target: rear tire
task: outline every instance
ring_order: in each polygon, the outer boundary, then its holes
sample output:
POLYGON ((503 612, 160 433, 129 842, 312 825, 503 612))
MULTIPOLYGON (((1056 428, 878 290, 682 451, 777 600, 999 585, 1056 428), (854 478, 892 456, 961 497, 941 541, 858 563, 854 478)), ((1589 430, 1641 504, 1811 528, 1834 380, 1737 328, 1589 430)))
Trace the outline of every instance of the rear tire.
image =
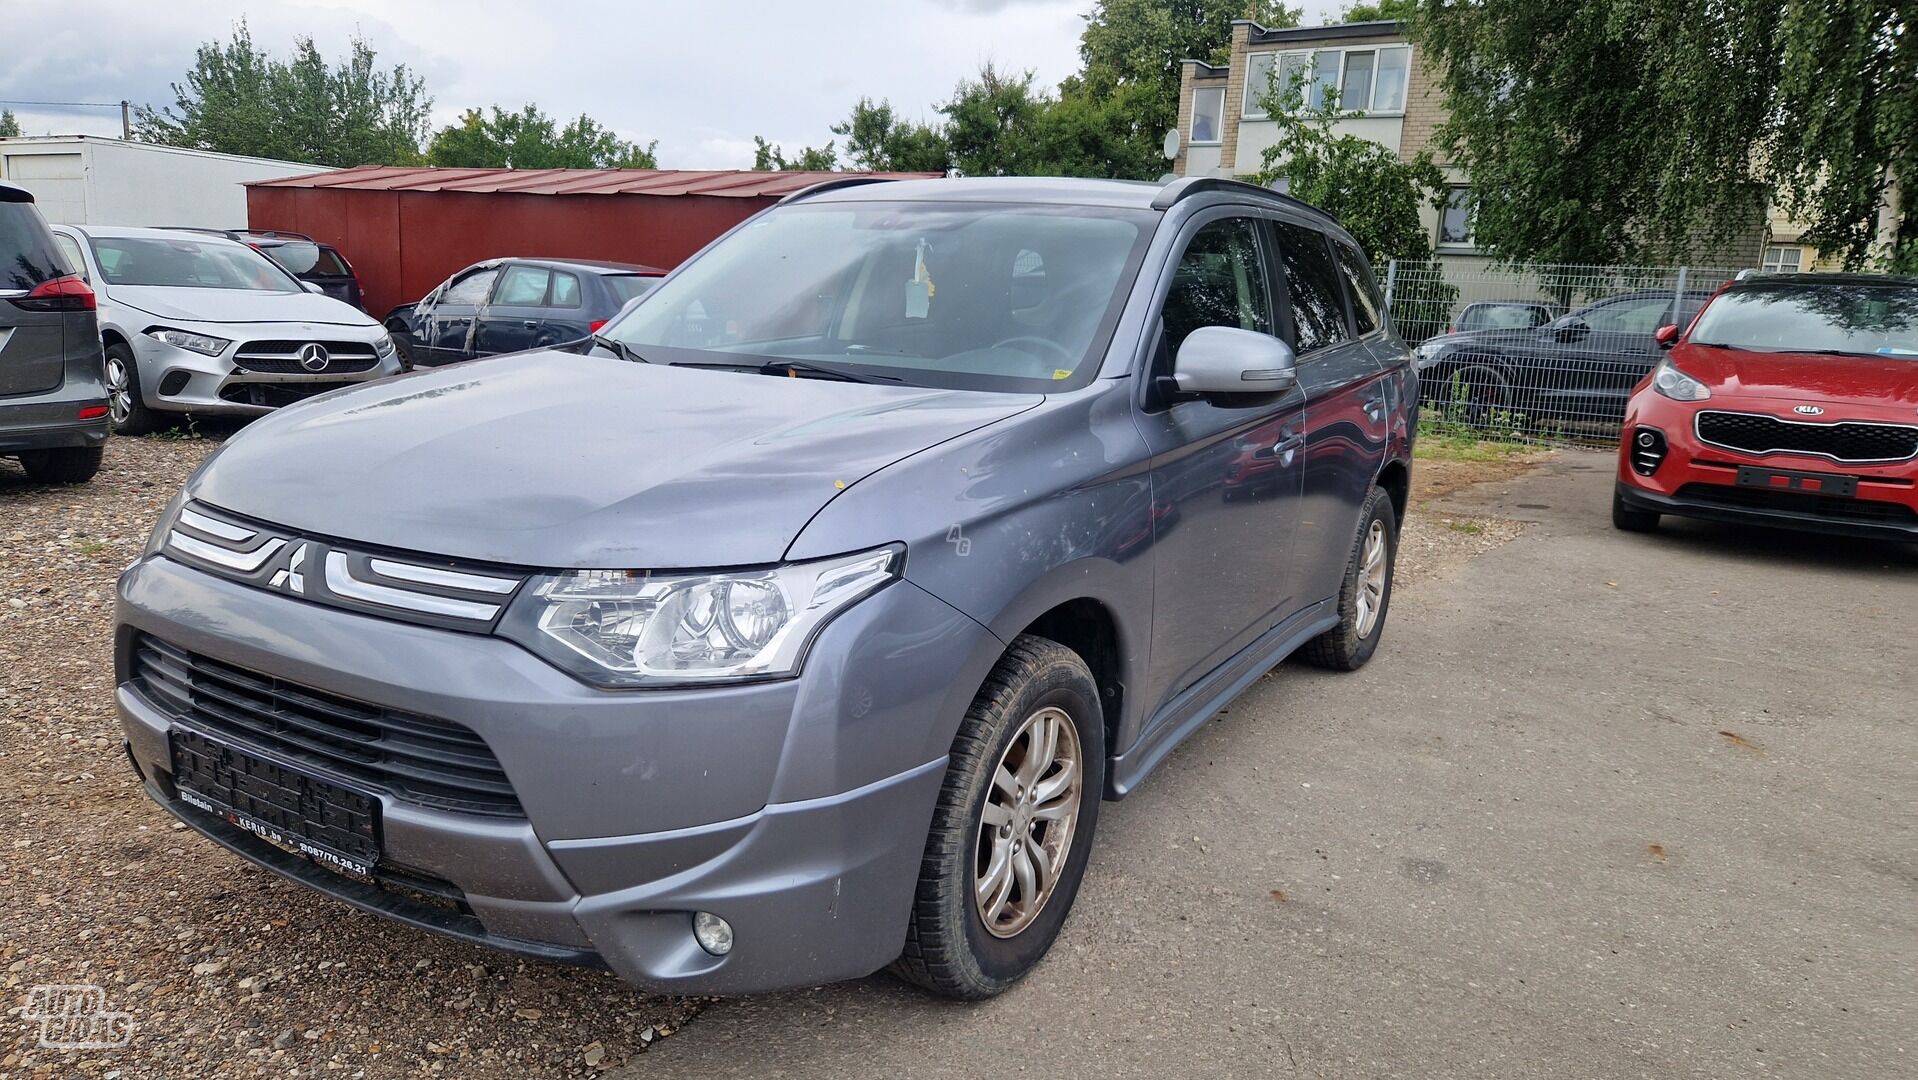
POLYGON ((78 484, 91 480, 98 472, 102 463, 104 446, 94 446, 23 451, 18 456, 20 463, 30 479, 40 483, 55 484, 78 484))
POLYGON ((1657 531, 1661 517, 1660 513, 1634 509, 1627 506, 1621 494, 1615 491, 1612 509, 1612 520, 1615 528, 1621 531, 1640 533, 1649 533, 1657 531))
POLYGON ((1339 624, 1307 643, 1299 652, 1308 663, 1331 670, 1352 671, 1364 665, 1376 650, 1389 608, 1399 531, 1394 504, 1382 488, 1374 486, 1364 502, 1355 541, 1339 597, 1339 624))
POLYGON ((1097 687, 1085 662, 1076 652, 1048 639, 1024 634, 1012 644, 979 691, 956 736, 929 835, 903 953, 891 968, 899 977, 947 997, 976 1001, 999 994, 1028 973, 1050 949, 1074 901, 1091 847, 1104 780, 1104 728, 1097 687))
POLYGON ((160 420, 144 401, 137 363, 132 348, 122 343, 115 343, 105 347, 105 368, 111 427, 115 434, 133 436, 148 434, 160 427, 160 420))

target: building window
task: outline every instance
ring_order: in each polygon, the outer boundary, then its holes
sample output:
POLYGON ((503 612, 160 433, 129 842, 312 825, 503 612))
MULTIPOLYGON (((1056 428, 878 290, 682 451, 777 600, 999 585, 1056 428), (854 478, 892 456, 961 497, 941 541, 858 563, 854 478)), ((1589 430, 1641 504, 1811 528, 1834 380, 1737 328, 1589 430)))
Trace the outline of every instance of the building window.
POLYGON ((1440 218, 1438 244, 1447 247, 1468 247, 1473 245, 1471 213, 1472 205, 1469 187, 1457 186, 1450 189, 1440 218))
POLYGON ((1243 117, 1247 119, 1267 119, 1262 100, 1274 84, 1269 80, 1275 61, 1279 69, 1275 88, 1283 92, 1295 78, 1303 78, 1305 103, 1314 108, 1324 108, 1336 90, 1339 110, 1377 115, 1390 115, 1404 112, 1411 50, 1407 45, 1381 48, 1320 49, 1315 51, 1251 53, 1247 59, 1243 117))
POLYGON ((1802 269, 1803 247, 1795 245, 1769 245, 1763 254, 1762 269, 1767 272, 1795 273, 1802 269))
POLYGON ((1221 140, 1224 87, 1195 89, 1193 99, 1193 113, 1191 123, 1190 136, 1192 144, 1218 144, 1221 140))

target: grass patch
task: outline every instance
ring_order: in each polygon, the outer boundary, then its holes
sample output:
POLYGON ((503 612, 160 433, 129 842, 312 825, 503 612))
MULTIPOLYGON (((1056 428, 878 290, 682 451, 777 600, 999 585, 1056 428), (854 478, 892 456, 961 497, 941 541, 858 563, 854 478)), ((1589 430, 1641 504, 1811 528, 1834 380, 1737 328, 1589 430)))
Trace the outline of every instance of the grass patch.
POLYGON ((1506 460, 1534 448, 1525 443, 1498 439, 1487 439, 1474 432, 1436 428, 1423 423, 1414 450, 1414 459, 1477 462, 1493 462, 1506 460))
POLYGON ((95 540, 88 540, 77 544, 75 549, 78 554, 86 556, 94 555, 107 550, 109 545, 103 542, 95 540))
POLYGON ((1449 520, 1444 523, 1452 531, 1470 535, 1481 535, 1484 531, 1483 526, 1475 522, 1469 521, 1449 520))

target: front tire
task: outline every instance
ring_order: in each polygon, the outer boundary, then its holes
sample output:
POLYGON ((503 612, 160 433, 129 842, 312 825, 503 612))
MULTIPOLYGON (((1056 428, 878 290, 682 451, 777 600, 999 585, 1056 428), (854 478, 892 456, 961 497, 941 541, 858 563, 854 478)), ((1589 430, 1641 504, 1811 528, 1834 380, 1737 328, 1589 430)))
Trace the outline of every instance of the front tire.
POLYGON ((1364 665, 1376 651, 1389 607, 1398 536, 1395 507, 1384 489, 1374 486, 1363 504, 1356 538, 1339 596, 1339 624, 1308 642, 1300 652, 1304 659, 1317 666, 1338 671, 1353 671, 1364 665))
POLYGON ((934 815, 903 952, 891 969, 902 978, 945 996, 971 1001, 991 997, 1013 985, 1036 965, 1054 942, 1078 891, 1091 845, 1104 781, 1104 728, 1097 687, 1085 662, 1076 652, 1048 639, 1026 635, 1015 640, 978 693, 957 734, 934 815))
POLYGON ((83 483, 94 478, 102 464, 104 446, 89 446, 23 451, 17 456, 28 477, 38 483, 69 485, 83 483))
POLYGON ((1621 493, 1615 490, 1612 508, 1612 520, 1615 528, 1621 531, 1640 533, 1649 533, 1657 531, 1661 516, 1658 512, 1638 510, 1627 506, 1621 493))
POLYGON ((108 392, 110 425, 115 434, 133 436, 148 434, 160 426, 159 419, 144 401, 136 359, 131 348, 122 342, 105 347, 105 379, 108 392))

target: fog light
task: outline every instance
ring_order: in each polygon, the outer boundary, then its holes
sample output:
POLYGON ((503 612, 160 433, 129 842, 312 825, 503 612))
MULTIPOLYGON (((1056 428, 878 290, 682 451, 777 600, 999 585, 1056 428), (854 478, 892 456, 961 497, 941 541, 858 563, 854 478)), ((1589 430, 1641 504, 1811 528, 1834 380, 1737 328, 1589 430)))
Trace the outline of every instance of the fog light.
POLYGON ((1648 427, 1639 427, 1633 436, 1634 447, 1629 459, 1634 471, 1641 475, 1649 477, 1655 473, 1667 455, 1668 445, 1663 433, 1657 429, 1648 427))
POLYGON ((1655 435, 1649 431, 1642 430, 1638 433, 1637 442, 1639 446, 1648 448, 1654 446, 1657 440, 1655 435))
POLYGON ((715 956, 726 956, 734 945, 733 930, 727 921, 712 913, 701 911, 694 914, 693 922, 695 938, 702 949, 715 956))

